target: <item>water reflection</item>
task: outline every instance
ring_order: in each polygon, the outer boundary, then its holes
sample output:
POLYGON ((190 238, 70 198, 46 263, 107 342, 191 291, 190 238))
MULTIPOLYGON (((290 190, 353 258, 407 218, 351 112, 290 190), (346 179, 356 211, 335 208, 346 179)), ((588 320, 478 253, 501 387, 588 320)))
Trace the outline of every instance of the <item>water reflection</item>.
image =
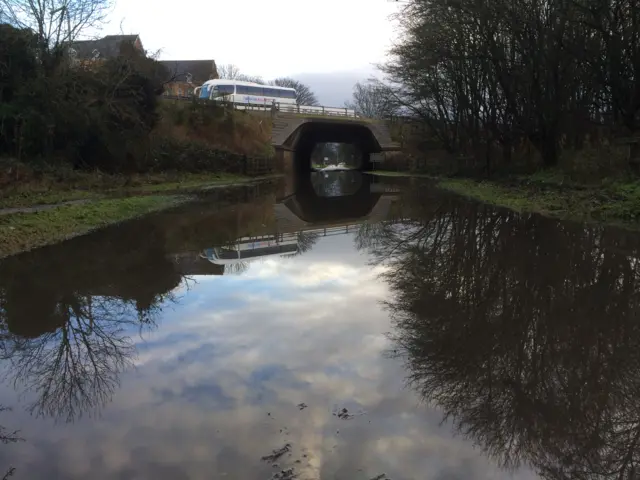
MULTIPOLYGON (((1 425, 0 426, 0 443, 5 445, 9 444, 16 443, 22 440, 17 431, 12 431, 1 425)), ((15 473, 15 467, 5 467, 0 467, 0 472, 2 480, 6 480, 10 477, 15 473)), ((3 414, 9 410, 7 407, 0 405, 0 414, 3 414)))
POLYGON ((311 173, 311 181, 313 189, 318 196, 325 197, 336 197, 353 195, 363 187, 363 183, 367 184, 370 178, 357 171, 327 171, 323 172, 311 173))
POLYGON ((545 478, 637 478, 640 447, 640 327, 637 316, 640 304, 638 237, 612 229, 552 221, 531 215, 520 215, 453 199, 442 199, 431 204, 416 221, 383 225, 361 234, 359 241, 389 266, 384 276, 394 295, 387 305, 394 322, 393 338, 397 344, 391 355, 405 358, 411 384, 430 403, 438 406, 462 434, 470 438, 507 468, 528 462, 545 478))
MULTIPOLYGON (((102 231, 64 243, 0 261, 0 325, 6 326, 6 333, 0 335, 0 359, 4 360, 2 372, 4 378, 33 399, 27 408, 32 414, 70 421, 86 412, 97 413, 111 397, 119 383, 119 375, 131 366, 135 355, 135 337, 154 328, 163 309, 175 301, 174 291, 194 272, 202 273, 203 267, 187 260, 196 256, 188 250, 204 246, 202 236, 208 241, 225 240, 236 234, 238 228, 251 228, 243 220, 243 204, 232 203, 233 207, 206 209, 202 203, 102 231), (225 222, 226 230, 221 231, 216 221, 205 230, 202 224, 213 219, 225 222), (241 221, 231 223, 228 218, 241 221)), ((254 209, 251 216, 260 220, 263 209, 254 209)))
POLYGON ((530 467, 545 478, 635 478, 640 434, 638 292, 638 235, 603 228, 558 222, 485 207, 445 195, 422 183, 379 182, 347 172, 346 177, 309 177, 285 188, 276 184, 203 197, 197 203, 0 262, 0 371, 6 383, 0 388, 0 404, 13 407, 0 436, 18 429, 26 441, 0 450, 0 465, 13 464, 24 478, 291 478, 384 479, 533 478, 530 467), (405 370, 413 389, 402 388, 405 370), (346 195, 330 194, 337 183, 346 195), (420 409, 414 391, 427 401, 420 409))
POLYGON ((85 411, 96 411, 108 401, 118 384, 118 375, 129 366, 135 349, 132 339, 125 331, 132 326, 139 330, 153 328, 161 305, 171 297, 170 292, 180 284, 181 278, 163 254, 157 231, 147 230, 148 243, 132 249, 136 232, 125 229, 117 229, 100 233, 101 243, 95 244, 92 238, 79 239, 69 246, 40 250, 28 255, 10 258, 0 264, 0 323, 6 325, 7 333, 0 337, 0 358, 4 359, 3 376, 20 389, 36 395, 28 408, 32 413, 70 421, 85 411))

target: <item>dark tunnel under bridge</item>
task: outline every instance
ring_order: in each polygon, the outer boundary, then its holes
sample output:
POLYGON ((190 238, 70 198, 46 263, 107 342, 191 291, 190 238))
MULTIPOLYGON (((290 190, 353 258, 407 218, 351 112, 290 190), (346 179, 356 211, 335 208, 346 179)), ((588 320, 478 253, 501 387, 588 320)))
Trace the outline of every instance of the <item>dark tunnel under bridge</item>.
POLYGON ((366 170, 370 168, 371 154, 398 150, 399 146, 392 141, 386 123, 367 119, 312 117, 303 117, 291 115, 279 114, 274 118, 272 136, 272 144, 276 150, 278 159, 281 163, 285 172, 293 169, 297 171, 311 170, 311 155, 316 145, 324 143, 344 143, 354 145, 361 154, 360 169, 366 170))

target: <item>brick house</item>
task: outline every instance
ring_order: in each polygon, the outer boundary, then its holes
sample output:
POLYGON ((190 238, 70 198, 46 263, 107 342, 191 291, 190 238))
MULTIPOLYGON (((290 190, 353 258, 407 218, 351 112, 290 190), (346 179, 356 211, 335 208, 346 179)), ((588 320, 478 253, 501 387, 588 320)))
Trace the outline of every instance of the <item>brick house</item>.
POLYGON ((72 62, 85 66, 121 55, 124 47, 130 45, 139 52, 144 53, 143 45, 138 34, 131 35, 109 35, 99 39, 73 42, 70 46, 68 52, 72 62))
POLYGON ((192 95, 194 88, 201 85, 207 80, 219 78, 217 71, 215 60, 164 60, 158 62, 168 70, 168 75, 171 81, 166 84, 164 94, 170 96, 186 97, 192 95))
MULTIPOLYGON (((162 77, 171 80, 165 84, 164 94, 173 96, 184 97, 191 95, 195 87, 203 84, 206 80, 219 78, 214 60, 165 60, 157 62, 167 71, 162 73, 162 77)), ((73 42, 69 47, 68 53, 72 63, 79 66, 90 67, 102 61, 122 55, 126 55, 127 48, 132 48, 136 51, 145 54, 139 34, 131 35, 109 35, 99 39, 73 42)))

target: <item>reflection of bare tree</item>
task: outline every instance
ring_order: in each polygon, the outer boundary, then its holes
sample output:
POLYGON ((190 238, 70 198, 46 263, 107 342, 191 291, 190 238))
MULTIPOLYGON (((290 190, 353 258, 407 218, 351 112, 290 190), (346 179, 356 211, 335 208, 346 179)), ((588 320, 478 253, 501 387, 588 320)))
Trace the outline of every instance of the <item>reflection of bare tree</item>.
POLYGON ((120 373, 131 364, 135 351, 132 338, 144 329, 154 328, 160 310, 165 302, 172 300, 172 292, 180 283, 181 277, 164 251, 163 231, 148 224, 139 223, 108 230, 16 257, 11 257, 0 262, 0 358, 4 362, 2 375, 22 391, 32 413, 70 421, 83 413, 98 411, 111 396, 117 386, 120 373), (147 241, 138 242, 142 231, 147 241))
POLYGON ((319 238, 318 232, 306 231, 300 231, 296 233, 297 245, 297 250, 295 255, 301 255, 311 250, 319 238))
POLYGON ((427 214, 408 227, 391 226, 362 230, 359 245, 369 249, 390 267, 384 275, 394 295, 388 304, 395 326, 396 353, 405 358, 411 383, 429 401, 441 407, 462 434, 470 437, 508 468, 527 462, 548 479, 636 478, 640 461, 640 325, 636 320, 640 307, 640 238, 602 228, 568 224, 488 208, 464 202, 444 199, 427 214))
POLYGON ((136 332, 142 319, 148 327, 154 325, 150 312, 138 312, 132 304, 112 298, 70 295, 60 301, 54 314, 61 319, 60 327, 35 338, 12 336, 5 339, 4 355, 9 364, 6 374, 13 378, 15 384, 34 394, 36 399, 30 407, 32 413, 71 420, 85 411, 93 411, 109 400, 118 383, 118 375, 129 366, 135 351, 130 335, 136 332))
POLYGON ((226 276, 230 274, 235 275, 241 275, 247 272, 249 268, 249 262, 238 261, 234 263, 224 265, 224 272, 226 276))
MULTIPOLYGON (((15 443, 22 440, 18 435, 18 431, 13 431, 7 430, 4 426, 0 425, 0 443, 4 444, 15 443)), ((3 475, 2 480, 6 480, 14 474, 16 468, 9 467, 3 475)), ((0 406, 0 413, 7 411, 9 409, 1 405, 0 406)))

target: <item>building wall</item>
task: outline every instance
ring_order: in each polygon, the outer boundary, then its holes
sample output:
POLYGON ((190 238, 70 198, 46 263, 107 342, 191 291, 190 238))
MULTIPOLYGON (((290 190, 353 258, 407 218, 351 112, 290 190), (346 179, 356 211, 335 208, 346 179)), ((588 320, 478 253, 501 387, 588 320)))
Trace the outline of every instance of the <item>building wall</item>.
POLYGON ((190 84, 186 82, 169 82, 165 87, 164 94, 168 96, 187 97, 193 95, 194 84, 190 84))

